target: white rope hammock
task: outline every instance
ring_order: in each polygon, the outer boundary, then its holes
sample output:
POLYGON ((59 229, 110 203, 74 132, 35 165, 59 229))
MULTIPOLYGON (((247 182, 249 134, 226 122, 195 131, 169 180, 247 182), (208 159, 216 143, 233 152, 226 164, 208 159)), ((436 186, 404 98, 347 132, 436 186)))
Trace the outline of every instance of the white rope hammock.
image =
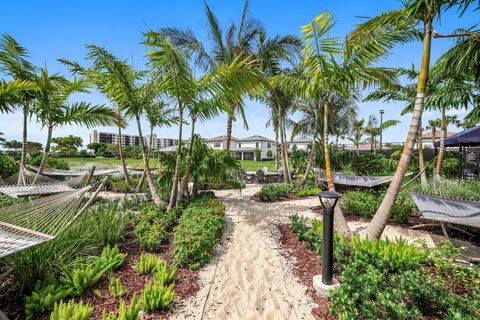
POLYGON ((0 209, 0 258, 25 249, 54 239, 63 230, 69 227, 93 202, 105 183, 106 178, 104 178, 93 195, 89 199, 87 202, 83 201, 87 194, 93 187, 89 186, 77 190, 64 192, 54 195, 24 202, 0 209))
POLYGON ((59 181, 42 175, 38 175, 25 169, 24 169, 0 182, 0 192, 12 198, 47 195, 76 190, 74 189, 85 187, 89 182, 90 174, 71 178, 64 181, 59 181))
MULTIPOLYGON (((78 169, 71 170, 49 169, 44 169, 42 174, 48 176, 82 176, 88 174, 90 171, 90 169, 86 170, 76 170, 78 169)), ((110 169, 105 169, 95 170, 94 175, 95 176, 109 175, 114 174, 119 172, 119 168, 112 168, 110 169)), ((30 166, 30 168, 36 172, 40 169, 39 168, 34 166, 30 166)))

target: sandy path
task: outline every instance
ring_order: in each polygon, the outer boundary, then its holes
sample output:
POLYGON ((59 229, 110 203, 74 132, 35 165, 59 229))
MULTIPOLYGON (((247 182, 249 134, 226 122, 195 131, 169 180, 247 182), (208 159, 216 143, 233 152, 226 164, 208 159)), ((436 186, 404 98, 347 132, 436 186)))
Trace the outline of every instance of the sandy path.
POLYGON ((308 199, 297 201, 271 204, 252 201, 248 199, 258 191, 260 187, 250 186, 240 195, 233 191, 221 191, 216 193, 226 206, 227 225, 220 254, 218 258, 218 264, 214 263, 203 270, 201 275, 202 289, 196 297, 177 306, 173 312, 172 319, 313 319, 311 312, 313 305, 310 299, 305 293, 306 287, 297 282, 290 270, 288 263, 281 255, 277 246, 278 236, 276 229, 273 224, 277 222, 288 221, 288 216, 294 211, 305 213, 309 212, 311 206, 316 205, 315 199, 308 199))

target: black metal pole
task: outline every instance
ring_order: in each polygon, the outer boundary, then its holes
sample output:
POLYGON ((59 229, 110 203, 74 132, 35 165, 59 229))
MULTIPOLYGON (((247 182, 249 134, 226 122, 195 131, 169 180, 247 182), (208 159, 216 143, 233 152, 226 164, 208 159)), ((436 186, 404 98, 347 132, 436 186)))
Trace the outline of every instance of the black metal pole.
POLYGON ((322 282, 327 285, 331 285, 333 276, 333 223, 334 225, 333 216, 333 208, 325 208, 323 216, 323 235, 322 256, 323 260, 322 265, 322 282))

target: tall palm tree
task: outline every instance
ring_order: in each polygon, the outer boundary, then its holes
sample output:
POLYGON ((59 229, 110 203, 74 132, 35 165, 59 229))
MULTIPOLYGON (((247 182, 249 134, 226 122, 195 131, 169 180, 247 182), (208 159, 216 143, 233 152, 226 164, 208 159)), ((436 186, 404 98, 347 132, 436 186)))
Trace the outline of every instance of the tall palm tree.
POLYGON ((430 119, 428 122, 428 126, 426 126, 427 131, 428 130, 431 130, 432 138, 432 146, 434 146, 436 139, 437 129, 440 128, 441 124, 441 123, 440 119, 430 119))
POLYGON ((379 125, 376 117, 372 115, 370 115, 366 126, 364 129, 365 132, 370 135, 369 141, 371 146, 371 152, 372 150, 375 154, 376 153, 376 149, 377 137, 382 134, 383 131, 391 127, 398 125, 401 122, 398 120, 388 120, 379 125))
MULTIPOLYGON (((164 29, 159 32, 150 31, 145 34, 144 44, 151 48, 147 54, 154 69, 159 76, 159 89, 177 106, 179 121, 179 145, 177 146, 175 171, 168 209, 172 208, 176 205, 179 193, 178 189, 181 170, 182 157, 181 153, 182 145, 182 123, 186 112, 189 112, 192 119, 192 138, 194 133, 194 122, 199 118, 208 118, 214 116, 221 110, 232 113, 231 105, 227 106, 224 101, 238 103, 246 90, 252 90, 257 83, 257 77, 252 67, 253 63, 247 59, 238 58, 227 64, 223 64, 207 73, 198 80, 194 77, 194 72, 189 63, 190 51, 183 47, 179 47, 173 42, 171 37, 165 34, 164 29), (208 101, 212 99, 213 103, 208 101)), ((189 176, 189 168, 191 164, 191 152, 190 150, 189 162, 181 191, 185 191, 189 176)), ((193 141, 193 137, 190 142, 191 151, 193 141)), ((180 200, 184 192, 180 192, 180 200)))
POLYGON ((161 204, 162 200, 156 186, 149 167, 147 148, 144 140, 141 123, 141 117, 144 111, 145 106, 152 104, 158 97, 158 89, 154 80, 149 79, 145 79, 146 72, 135 70, 124 60, 119 59, 105 49, 94 45, 87 45, 88 50, 87 59, 92 61, 92 66, 87 69, 82 67, 77 63, 62 59, 61 61, 66 64, 71 66, 72 71, 81 73, 96 85, 98 89, 124 111, 126 117, 135 119, 137 126, 140 146, 142 150, 143 162, 146 172, 146 177, 153 200, 155 204, 161 204))
POLYGON ((441 117, 440 121, 441 125, 440 146, 438 155, 436 163, 435 174, 434 176, 436 185, 440 183, 440 179, 442 172, 442 166, 445 154, 445 141, 447 134, 447 129, 449 124, 452 124, 458 127, 460 120, 458 120, 458 116, 454 115, 446 115, 446 107, 442 105, 441 112, 441 117))
POLYGON ((351 136, 347 137, 347 139, 351 141, 355 146, 357 155, 359 155, 359 144, 363 141, 363 137, 365 132, 364 124, 365 126, 365 119, 361 118, 363 119, 357 119, 353 120, 352 125, 351 136))
MULTIPOLYGON (((188 48, 194 52, 196 62, 199 66, 203 67, 204 71, 210 72, 222 65, 229 65, 238 58, 245 58, 253 55, 256 41, 261 33, 264 33, 264 29, 261 23, 248 15, 248 0, 246 0, 239 25, 238 26, 232 22, 229 26, 226 31, 223 30, 217 18, 211 10, 209 6, 205 3, 205 11, 208 22, 208 36, 209 50, 207 50, 205 45, 201 43, 191 29, 167 28, 160 30, 160 33, 170 38, 172 42, 179 47, 188 48)), ((248 125, 244 110, 244 98, 248 95, 244 92, 240 92, 238 97, 229 103, 232 113, 228 115, 227 121, 225 150, 230 150, 232 131, 232 124, 236 115, 240 115, 246 128, 248 129, 248 125)))
MULTIPOLYGON (((372 241, 380 237, 391 215, 391 210, 398 194, 410 160, 418 135, 418 131, 425 100, 425 96, 429 74, 431 43, 434 32, 433 22, 438 21, 444 11, 453 8, 460 8, 461 15, 475 1, 471 0, 409 0, 402 3, 402 8, 384 12, 373 18, 361 24, 349 35, 350 43, 353 47, 363 47, 364 43, 390 32, 391 36, 385 44, 384 48, 389 51, 395 44, 408 42, 421 39, 423 43, 423 52, 417 86, 417 92, 409 131, 397 169, 383 200, 372 220, 363 234, 372 241)), ((439 37, 436 31, 434 36, 439 37)))
POLYGON ((28 91, 36 91, 37 89, 35 83, 30 81, 24 80, 16 80, 6 81, 0 78, 0 113, 10 113, 14 112, 14 108, 22 101, 22 96, 28 91))
POLYGON ((71 95, 78 92, 87 92, 88 85, 84 79, 74 79, 74 81, 69 81, 59 74, 49 75, 47 69, 41 67, 39 76, 36 76, 35 82, 38 90, 35 101, 32 107, 32 113, 36 115, 38 120, 42 126, 47 128, 47 139, 39 168, 34 179, 34 183, 43 171, 49 154, 53 129, 58 126, 68 124, 85 125, 89 127, 101 125, 124 125, 122 119, 119 119, 115 111, 101 105, 94 105, 84 102, 69 103, 68 100, 71 95))
MULTIPOLYGON (((29 54, 26 48, 22 46, 11 36, 7 34, 2 34, 0 41, 0 71, 14 80, 28 82, 33 82, 37 68, 28 60, 29 54)), ((26 163, 27 130, 28 120, 31 110, 31 105, 35 97, 33 90, 24 90, 18 93, 18 105, 22 107, 23 113, 22 147, 20 164, 21 168, 25 168, 26 163)), ((23 169, 20 172, 20 178, 22 177, 23 169)), ((22 179, 18 179, 20 184, 22 179)))

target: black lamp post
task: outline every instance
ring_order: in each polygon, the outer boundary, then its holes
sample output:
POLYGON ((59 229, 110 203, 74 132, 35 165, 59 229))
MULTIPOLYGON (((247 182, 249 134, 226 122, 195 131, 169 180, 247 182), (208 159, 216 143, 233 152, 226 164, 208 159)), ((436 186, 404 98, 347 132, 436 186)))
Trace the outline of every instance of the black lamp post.
POLYGON ((334 213, 334 209, 339 199, 342 195, 340 193, 333 191, 323 191, 318 194, 321 203, 324 210, 323 217, 323 231, 322 254, 322 282, 326 285, 333 285, 333 239, 334 233, 333 229, 334 223, 333 217, 334 213))

